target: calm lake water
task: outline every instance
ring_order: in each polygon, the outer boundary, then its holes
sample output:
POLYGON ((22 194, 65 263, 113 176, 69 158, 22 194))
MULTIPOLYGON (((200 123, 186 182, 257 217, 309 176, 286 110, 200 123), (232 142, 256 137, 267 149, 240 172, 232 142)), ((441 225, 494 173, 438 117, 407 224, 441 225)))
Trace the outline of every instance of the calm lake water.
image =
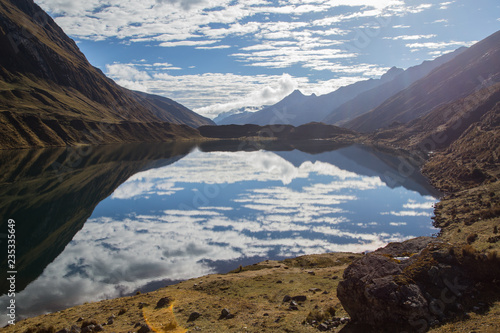
MULTIPOLYGON (((403 158, 358 145, 342 146, 324 142, 302 143, 270 143, 258 146, 245 143, 227 142, 223 144, 207 143, 200 147, 186 144, 128 145, 14 152, 3 152, 0 156, 2 162, 1 195, 2 230, 6 230, 6 220, 16 219, 18 279, 16 301, 18 316, 30 316, 58 310, 86 302, 153 290, 178 281, 207 274, 223 272, 264 260, 335 251, 372 251, 390 242, 436 233, 431 224, 432 208, 438 195, 418 172, 401 174, 403 158)), ((7 285, 2 281, 1 309, 7 307, 7 285)), ((0 324, 5 324, 8 317, 2 316, 0 324)))

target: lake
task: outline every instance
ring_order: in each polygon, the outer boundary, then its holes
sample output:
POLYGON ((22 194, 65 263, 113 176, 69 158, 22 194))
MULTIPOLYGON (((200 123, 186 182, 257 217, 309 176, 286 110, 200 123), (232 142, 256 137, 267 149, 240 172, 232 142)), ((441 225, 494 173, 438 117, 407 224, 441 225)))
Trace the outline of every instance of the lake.
MULTIPOLYGON (((342 145, 324 141, 300 142, 266 142, 262 143, 227 141, 225 142, 148 144, 10 151, 0 152, 2 174, 0 178, 2 230, 7 230, 7 218, 16 220, 16 303, 18 316, 31 316, 59 310, 86 302, 150 291, 183 280, 207 274, 224 272, 267 259, 280 259, 307 254, 346 251, 355 252, 372 251, 390 242, 436 233, 432 223, 433 206, 439 195, 417 170, 407 171, 404 157, 361 145, 342 145)), ((0 307, 6 308, 8 286, 4 279, 1 283, 0 307)), ((6 324, 7 319, 4 315, 0 324, 6 324)), ((6 254, 1 265, 6 268, 6 254)))

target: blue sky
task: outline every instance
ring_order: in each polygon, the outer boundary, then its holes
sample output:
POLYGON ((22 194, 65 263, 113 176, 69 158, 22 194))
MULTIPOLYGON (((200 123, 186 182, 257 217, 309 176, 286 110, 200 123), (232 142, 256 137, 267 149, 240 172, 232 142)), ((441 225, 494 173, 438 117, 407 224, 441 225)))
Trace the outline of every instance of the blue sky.
POLYGON ((457 0, 453 1, 417 0, 143 0, 88 0, 84 1, 64 0, 35 0, 75 40, 90 62, 124 87, 169 97, 203 115, 213 118, 220 113, 243 108, 274 104, 297 88, 306 94, 324 94, 356 81, 378 77, 393 66, 407 68, 463 46, 468 46, 500 29, 500 2, 496 0, 457 0))

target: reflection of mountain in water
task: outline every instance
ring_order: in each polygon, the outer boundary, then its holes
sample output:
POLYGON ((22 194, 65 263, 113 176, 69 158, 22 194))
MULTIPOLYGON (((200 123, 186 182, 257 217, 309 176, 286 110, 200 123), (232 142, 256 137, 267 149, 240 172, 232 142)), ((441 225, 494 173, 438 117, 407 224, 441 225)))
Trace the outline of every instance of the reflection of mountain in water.
POLYGON ((377 176, 391 188, 402 186, 409 190, 415 191, 422 195, 431 195, 437 197, 441 194, 434 188, 430 184, 417 167, 413 167, 407 163, 404 156, 399 156, 394 153, 383 152, 371 147, 360 145, 351 145, 324 140, 313 141, 283 142, 282 141, 246 142, 231 141, 219 142, 205 142, 199 147, 204 151, 235 151, 242 150, 253 151, 262 149, 274 152, 297 167, 307 161, 314 162, 319 161, 335 165, 341 169, 367 176, 377 176))
MULTIPOLYGON (((98 204, 113 193, 116 188, 137 172, 169 165, 177 161, 190 152, 194 145, 188 143, 172 144, 142 144, 63 149, 39 150, 5 151, 0 153, 0 159, 3 171, 0 176, 0 213, 4 218, 0 223, 1 230, 6 230, 7 219, 14 219, 16 223, 18 291, 22 290, 42 273, 46 266, 55 259, 83 226, 98 204)), ((225 142, 205 142, 199 146, 202 151, 236 151, 240 150, 253 151, 262 149, 274 152, 294 165, 299 166, 306 161, 319 161, 332 164, 342 169, 368 176, 380 176, 390 187, 401 186, 427 196, 437 194, 428 184, 424 177, 415 172, 401 183, 391 183, 383 174, 397 175, 400 162, 397 156, 387 154, 362 146, 352 146, 348 148, 344 145, 327 141, 303 142, 282 142, 274 141, 254 143, 250 142, 227 141, 225 142)), ((0 285, 4 293, 7 287, 3 280, 0 285)), ((6 268, 6 256, 2 260, 2 265, 6 268)))
MULTIPOLYGON (((6 230, 7 219, 14 219, 16 223, 16 268, 18 272, 16 284, 18 293, 42 273, 46 266, 55 259, 83 226, 99 202, 106 198, 121 184, 137 172, 173 163, 189 153, 194 145, 187 144, 143 144, 60 149, 1 151, 0 156, 2 171, 0 177, 0 214, 3 218, 0 224, 0 230, 6 230)), ((1 281, 1 290, 4 294, 8 287, 6 281, 1 281)), ((1 262, 2 267, 7 267, 5 254, 1 262)))
POLYGON ((297 167, 308 160, 312 162, 319 161, 329 163, 345 170, 353 172, 360 175, 373 176, 378 176, 385 184, 391 188, 402 186, 409 190, 415 191, 423 195, 439 196, 439 192, 435 190, 417 168, 409 168, 403 157, 382 152, 366 146, 356 145, 347 147, 342 147, 334 151, 329 151, 316 153, 302 148, 303 152, 297 150, 288 152, 277 152, 277 154, 297 167))

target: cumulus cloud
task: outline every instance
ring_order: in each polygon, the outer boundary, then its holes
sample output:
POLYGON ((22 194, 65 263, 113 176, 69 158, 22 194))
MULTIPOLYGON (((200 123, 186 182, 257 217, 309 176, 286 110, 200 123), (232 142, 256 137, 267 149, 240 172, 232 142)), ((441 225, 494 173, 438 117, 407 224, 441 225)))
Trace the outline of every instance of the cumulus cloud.
POLYGON ((106 74, 119 84, 127 88, 156 94, 171 98, 207 117, 214 118, 220 113, 242 108, 252 107, 259 108, 265 105, 273 105, 297 89, 306 94, 314 93, 318 95, 329 93, 341 87, 368 78, 361 75, 379 76, 386 72, 387 68, 366 64, 347 66, 336 63, 317 61, 309 61, 308 65, 317 69, 326 69, 343 73, 348 75, 328 80, 312 82, 306 77, 296 77, 286 73, 279 75, 246 75, 211 73, 188 75, 173 75, 179 68, 167 63, 146 64, 142 63, 112 64, 106 66, 106 74))
POLYGON ((57 14, 76 15, 90 11, 91 11, 100 6, 101 0, 76 1, 70 0, 37 0, 36 3, 46 10, 52 13, 57 14))
MULTIPOLYGON (((106 74, 118 83, 126 88, 154 93, 171 98, 193 109, 200 114, 213 118, 222 112, 243 107, 259 107, 276 103, 288 95, 300 86, 309 90, 314 90, 315 85, 308 82, 307 78, 297 78, 285 73, 281 75, 262 75, 250 76, 231 74, 207 73, 199 75, 183 75, 179 76, 168 74, 173 70, 178 70, 174 67, 164 67, 160 62, 145 69, 144 64, 112 64, 106 66, 106 74)), ((334 85, 323 82, 317 84, 318 88, 330 91, 334 85)), ((343 83, 338 81, 337 86, 343 83)))
POLYGON ((413 50, 411 51, 416 51, 424 49, 428 49, 432 50, 443 49, 457 48, 462 46, 466 46, 467 47, 472 45, 476 43, 478 41, 467 41, 469 42, 461 41, 450 41, 448 42, 432 42, 418 43, 414 43, 406 44, 406 48, 407 47, 413 50))
POLYGON ((432 34, 428 34, 426 35, 403 35, 392 37, 384 37, 384 39, 399 40, 411 40, 428 39, 436 37, 438 35, 432 34))
POLYGON ((455 3, 455 1, 449 1, 447 2, 443 2, 439 4, 439 9, 443 10, 448 9, 451 4, 455 3))
POLYGON ((151 78, 146 71, 139 71, 134 65, 114 63, 116 64, 106 65, 107 75, 112 78, 116 78, 120 80, 133 81, 141 81, 150 80, 151 78))
MULTIPOLYGON (((429 4, 410 5, 401 0, 325 0, 303 1, 290 0, 274 2, 256 0, 252 1, 212 0, 149 0, 124 2, 117 0, 91 0, 82 2, 65 0, 38 0, 39 5, 53 13, 56 21, 71 36, 78 39, 95 41, 110 40, 129 44, 168 48, 168 52, 175 52, 179 49, 200 53, 219 52, 235 67, 247 66, 252 68, 252 78, 249 69, 242 70, 246 75, 233 75, 208 71, 202 74, 201 66, 188 66, 191 70, 189 75, 176 65, 160 68, 149 67, 139 68, 137 64, 110 64, 106 66, 107 72, 116 82, 125 87, 169 97, 206 116, 213 118, 220 113, 244 107, 260 107, 267 104, 273 104, 291 92, 289 86, 284 85, 277 70, 287 73, 298 73, 294 70, 320 72, 316 78, 311 74, 298 78, 296 74, 289 76, 295 87, 308 94, 313 93, 319 94, 328 93, 343 85, 382 75, 388 67, 356 60, 364 54, 363 47, 352 48, 352 43, 360 32, 380 32, 381 28, 390 25, 392 19, 429 10, 433 6, 429 4), (178 71, 184 75, 171 76, 173 70, 178 71)), ((400 40, 416 40, 430 37, 426 35, 408 35, 400 40)), ((409 46, 412 51, 418 48, 409 46)))
POLYGON ((201 114, 213 116, 225 111, 247 107, 269 105, 275 104, 299 87, 299 81, 288 74, 284 74, 273 82, 263 86, 256 87, 257 89, 246 94, 235 100, 229 102, 210 105, 204 107, 196 108, 195 111, 201 114))
POLYGON ((159 3, 167 3, 179 5, 182 8, 187 11, 191 9, 194 5, 198 5, 203 4, 207 1, 203 0, 155 0, 159 3))

